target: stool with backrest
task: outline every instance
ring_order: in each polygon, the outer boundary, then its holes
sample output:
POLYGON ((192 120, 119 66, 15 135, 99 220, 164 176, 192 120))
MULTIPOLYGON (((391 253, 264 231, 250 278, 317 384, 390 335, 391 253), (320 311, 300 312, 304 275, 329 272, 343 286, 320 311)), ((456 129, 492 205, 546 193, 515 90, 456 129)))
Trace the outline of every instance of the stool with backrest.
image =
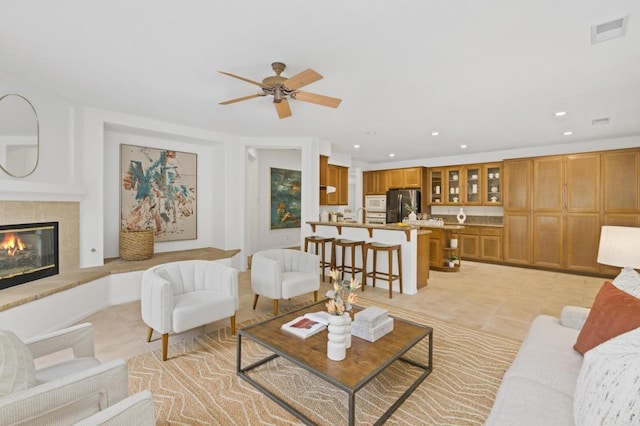
POLYGON ((313 253, 320 256, 320 261, 319 263, 321 271, 321 280, 324 281, 325 279, 325 268, 331 268, 331 245, 328 253, 326 248, 326 244, 330 244, 334 241, 334 237, 325 237, 313 235, 311 236, 307 236, 305 239, 304 251, 308 253, 310 244, 313 248, 313 253), (327 255, 329 253, 329 258, 327 261, 327 255))
MULTIPOLYGON (((372 278, 372 286, 375 288, 376 279, 380 279, 388 281, 389 285, 389 298, 392 298, 392 293, 393 281, 398 280, 400 294, 403 294, 402 277, 402 263, 401 244, 391 245, 375 243, 368 243, 365 252, 372 250, 373 259, 372 260, 372 270, 364 275, 368 278, 372 278), (386 252, 388 256, 388 271, 378 270, 377 259, 380 252, 384 253, 386 252), (393 253, 396 252, 398 265, 397 270, 397 274, 393 274, 393 253)), ((364 291, 366 279, 362 286, 362 290, 364 291)))
POLYGON ((340 278, 343 280, 346 272, 351 274, 351 278, 356 278, 356 273, 362 273, 362 279, 363 281, 366 273, 366 257, 365 242, 345 239, 335 239, 333 242, 331 259, 332 267, 340 273, 340 278), (360 248, 361 252, 361 267, 357 266, 357 257, 356 259, 357 248, 360 248), (346 254, 348 250, 350 253, 350 264, 346 264, 346 254), (337 254, 337 248, 341 251, 339 260, 337 254))

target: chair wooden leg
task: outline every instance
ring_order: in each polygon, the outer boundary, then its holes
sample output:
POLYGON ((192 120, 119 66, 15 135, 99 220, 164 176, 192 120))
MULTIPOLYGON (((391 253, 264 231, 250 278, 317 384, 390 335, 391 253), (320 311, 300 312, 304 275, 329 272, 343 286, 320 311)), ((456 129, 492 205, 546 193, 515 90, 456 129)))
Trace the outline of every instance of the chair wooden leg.
POLYGON ((318 290, 314 291, 314 302, 317 302, 318 300, 318 290))
POLYGON ((278 314, 278 300, 276 299, 275 298, 273 302, 274 312, 274 316, 277 316, 278 314))
POLYGON ((257 294, 255 294, 254 299, 253 306, 253 310, 257 309, 256 308, 259 295, 257 294))
POLYGON ((230 320, 231 334, 234 335, 236 334, 236 316, 234 313, 234 315, 230 317, 230 320))
POLYGON ((167 359, 168 345, 168 341, 169 335, 170 334, 166 333, 162 335, 162 357, 163 361, 166 361, 167 359))
POLYGON ((150 326, 148 329, 147 338, 147 342, 150 342, 152 337, 153 330, 150 326))

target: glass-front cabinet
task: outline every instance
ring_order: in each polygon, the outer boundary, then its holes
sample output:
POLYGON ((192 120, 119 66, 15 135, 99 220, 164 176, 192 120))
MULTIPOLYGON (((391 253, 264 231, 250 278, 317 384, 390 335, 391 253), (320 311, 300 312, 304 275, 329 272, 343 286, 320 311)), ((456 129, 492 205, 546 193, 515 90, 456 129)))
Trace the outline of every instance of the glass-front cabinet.
POLYGON ((430 195, 429 196, 428 203, 431 205, 439 205, 443 204, 443 191, 445 190, 443 184, 443 169, 439 168, 429 168, 428 171, 428 178, 430 195))
POLYGON ((497 164, 484 164, 484 176, 485 186, 483 204, 488 205, 502 205, 503 200, 501 166, 502 165, 495 163, 497 164))
POLYGON ((463 168, 458 167, 453 168, 446 168, 446 182, 448 190, 447 197, 447 204, 461 204, 464 196, 464 176, 462 173, 463 168))
POLYGON ((482 170, 480 165, 470 165, 465 167, 464 171, 465 179, 465 205, 479 205, 482 203, 481 186, 481 174, 482 170))

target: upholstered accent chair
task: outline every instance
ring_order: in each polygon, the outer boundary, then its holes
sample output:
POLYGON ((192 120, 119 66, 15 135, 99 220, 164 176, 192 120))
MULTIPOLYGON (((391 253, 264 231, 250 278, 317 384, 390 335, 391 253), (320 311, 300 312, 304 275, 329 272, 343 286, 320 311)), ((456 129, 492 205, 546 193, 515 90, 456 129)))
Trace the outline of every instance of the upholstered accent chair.
MULTIPOLYGON (((93 325, 85 323, 23 341, 11 331, 0 329, 0 424, 45 424, 66 425, 82 421, 100 413, 106 424, 111 420, 110 412, 101 413, 123 401, 121 411, 127 414, 135 414, 125 404, 131 404, 127 397, 128 387, 127 365, 124 359, 101 363, 94 355, 93 325), (34 360, 65 350, 71 354, 63 353, 47 360, 48 365, 37 369, 34 360)), ((153 408, 149 411, 136 413, 137 424, 154 424, 153 408)), ((43 360, 37 363, 43 365, 43 360)))
POLYGON ((255 294, 253 308, 255 310, 259 296, 263 296, 273 299, 273 315, 278 316, 278 303, 280 299, 287 299, 310 292, 314 292, 314 301, 317 301, 320 284, 320 275, 319 256, 301 251, 289 249, 272 249, 254 253, 251 262, 251 280, 252 290, 255 294))
POLYGON ((141 294, 141 307, 142 319, 149 327, 147 340, 150 341, 154 330, 162 335, 162 359, 167 361, 168 341, 169 333, 178 333, 230 317, 231 333, 235 335, 235 317, 239 306, 237 270, 218 261, 189 260, 163 264, 151 268, 143 272, 141 294))

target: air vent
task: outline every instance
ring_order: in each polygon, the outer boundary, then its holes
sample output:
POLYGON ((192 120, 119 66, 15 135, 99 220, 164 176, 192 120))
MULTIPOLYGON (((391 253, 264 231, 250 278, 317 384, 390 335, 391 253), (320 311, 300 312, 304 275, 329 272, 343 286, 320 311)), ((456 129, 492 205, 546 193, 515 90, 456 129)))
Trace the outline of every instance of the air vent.
POLYGON ((625 35, 628 21, 628 16, 624 17, 607 22, 597 25, 591 26, 591 43, 594 44, 610 40, 616 38, 621 37, 625 35))
POLYGON ((608 117, 604 117, 602 118, 593 119, 592 121, 592 125, 604 125, 609 124, 610 120, 610 118, 608 117))

